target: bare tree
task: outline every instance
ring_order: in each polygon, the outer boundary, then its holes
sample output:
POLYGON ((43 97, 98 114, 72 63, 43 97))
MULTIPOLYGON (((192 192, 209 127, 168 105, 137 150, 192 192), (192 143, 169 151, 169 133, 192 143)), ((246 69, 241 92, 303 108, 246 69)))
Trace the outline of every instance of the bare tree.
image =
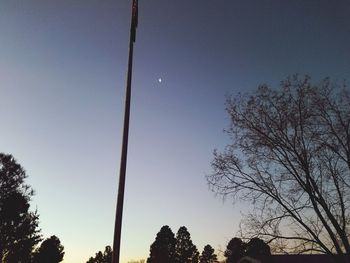
POLYGON ((310 78, 294 76, 282 81, 280 89, 274 90, 266 85, 261 85, 253 95, 242 95, 227 98, 226 108, 231 120, 230 128, 225 131, 233 141, 222 152, 214 151, 214 159, 212 163, 213 173, 207 177, 208 182, 216 193, 252 203, 255 208, 242 220, 241 227, 242 233, 246 238, 259 237, 267 241, 274 252, 350 254, 349 235, 350 177, 350 93, 345 86, 333 85, 328 78, 317 85, 311 84, 310 78))

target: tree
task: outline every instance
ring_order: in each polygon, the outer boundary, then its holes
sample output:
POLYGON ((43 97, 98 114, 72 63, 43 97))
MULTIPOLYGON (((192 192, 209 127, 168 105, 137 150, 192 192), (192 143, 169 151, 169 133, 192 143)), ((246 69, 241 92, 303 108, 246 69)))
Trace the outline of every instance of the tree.
POLYGON ((112 261, 112 250, 110 246, 106 246, 104 252, 98 251, 95 255, 95 257, 90 257, 90 259, 86 262, 89 263, 111 263, 112 261))
POLYGON ((270 247, 262 240, 258 238, 253 238, 247 243, 243 242, 240 238, 235 237, 230 240, 225 251, 224 255, 226 258, 226 263, 235 263, 239 262, 243 257, 247 257, 256 259, 262 262, 267 261, 270 255, 271 255, 270 251, 270 247))
POLYGON ((62 246, 60 240, 54 235, 49 238, 43 241, 38 249, 35 251, 34 256, 34 263, 57 263, 62 261, 65 253, 64 251, 64 247, 62 246))
POLYGON ((214 263, 218 262, 217 260, 217 256, 214 252, 214 250, 209 244, 205 246, 200 257, 200 263, 214 263))
POLYGON ((224 253, 224 256, 227 258, 226 263, 234 263, 238 262, 240 258, 242 258, 245 254, 246 244, 239 238, 235 237, 230 240, 224 253))
POLYGON ((282 81, 280 90, 274 90, 266 85, 260 86, 252 96, 243 95, 227 98, 226 108, 232 122, 227 132, 232 141, 222 153, 215 151, 212 163, 213 173, 206 178, 214 191, 225 196, 231 196, 235 200, 241 200, 253 203, 255 209, 247 215, 242 222, 242 233, 246 236, 255 236, 265 238, 277 252, 294 252, 301 253, 312 252, 332 254, 350 254, 349 236, 350 174, 350 93, 345 86, 338 88, 327 79, 316 85, 312 84, 309 77, 302 78, 295 76, 282 81))
POLYGON ((271 255, 270 248, 264 241, 258 238, 253 238, 246 244, 245 251, 245 255, 259 260, 262 262, 271 255))
POLYGON ((175 253, 175 259, 177 263, 197 263, 199 258, 199 253, 196 247, 192 242, 190 235, 190 234, 185 226, 183 226, 179 228, 179 229, 176 236, 175 253))
POLYGON ((147 258, 147 263, 161 263, 165 262, 174 263, 175 261, 175 243, 176 241, 173 233, 169 226, 165 225, 161 229, 157 234, 156 239, 152 244, 150 248, 150 255, 148 259, 147 258))
POLYGON ((33 191, 30 186, 26 185, 24 181, 27 176, 24 170, 11 155, 0 153, 0 261, 5 263, 8 262, 30 262, 32 250, 41 239, 38 227, 38 213, 29 211, 29 201, 33 195, 33 191))

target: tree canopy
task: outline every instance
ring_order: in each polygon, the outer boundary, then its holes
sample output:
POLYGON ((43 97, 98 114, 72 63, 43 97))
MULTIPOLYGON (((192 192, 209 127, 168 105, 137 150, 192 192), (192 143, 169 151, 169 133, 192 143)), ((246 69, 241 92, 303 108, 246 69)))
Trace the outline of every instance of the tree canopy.
POLYGON ((179 229, 176 236, 175 253, 175 258, 177 263, 194 263, 198 262, 199 258, 199 253, 196 247, 193 243, 191 239, 190 234, 185 226, 183 226, 179 228, 179 229))
POLYGON ((240 238, 234 237, 236 238, 232 238, 229 242, 224 253, 224 257, 225 256, 227 260, 225 261, 228 263, 233 263, 238 262, 239 259, 242 258, 245 253, 246 245, 240 238))
MULTIPOLYGON (((169 226, 165 225, 161 229, 157 234, 156 239, 152 244, 150 248, 150 255, 148 259, 147 258, 147 263, 161 263, 165 262, 174 263, 199 263, 199 253, 196 247, 193 243, 191 239, 190 234, 185 226, 180 227, 175 237, 172 231, 169 226)), ((203 260, 207 260, 208 259, 213 260, 217 255, 213 254, 214 250, 210 251, 210 246, 203 252, 203 260)), ((205 262, 214 262, 216 261, 202 261, 205 262)))
POLYGON ((98 251, 95 255, 95 257, 90 257, 90 259, 86 262, 89 263, 111 263, 112 261, 112 248, 110 246, 106 246, 104 252, 98 251))
POLYGON ((150 248, 150 255, 148 259, 147 258, 147 263, 158 263, 165 262, 174 263, 175 261, 175 246, 176 240, 174 234, 170 228, 170 227, 166 225, 161 228, 161 229, 157 234, 155 241, 152 244, 150 248))
POLYGON ((30 211, 30 200, 34 193, 33 189, 24 182, 27 177, 24 169, 17 162, 12 155, 0 153, 0 262, 5 263, 38 263, 42 262, 49 263, 55 263, 63 260, 63 247, 57 237, 53 236, 41 243, 41 247, 37 248, 38 243, 42 240, 38 223, 39 216, 37 211, 30 211))
POLYGON ((57 263, 62 261, 65 253, 64 252, 64 248, 61 244, 60 240, 55 236, 51 236, 50 238, 44 240, 34 254, 34 263, 57 263))
POLYGON ((234 237, 229 242, 226 248, 224 255, 226 258, 226 263, 236 263, 240 261, 243 257, 248 256, 251 258, 257 259, 261 262, 268 261, 270 255, 271 255, 270 251, 270 247, 262 240, 258 238, 253 238, 247 243, 243 242, 240 238, 234 237))
POLYGON ((271 255, 270 247, 262 240, 258 238, 253 238, 246 244, 245 249, 245 255, 249 256, 253 258, 261 260, 261 262, 264 257, 267 257, 271 255))
POLYGON ((214 250, 209 244, 204 247, 204 248, 201 255, 200 254, 200 258, 199 262, 202 263, 213 263, 218 262, 217 260, 217 256, 214 252, 214 250))
POLYGON ((349 237, 350 177, 350 93, 345 85, 340 87, 327 79, 316 85, 311 83, 310 77, 293 76, 281 82, 281 87, 275 90, 266 85, 261 85, 255 93, 229 97, 225 105, 231 121, 230 126, 226 131, 232 140, 222 152, 215 151, 212 163, 213 173, 206 178, 214 191, 225 196, 229 196, 236 200, 241 200, 253 203, 254 208, 242 221, 242 236, 252 237, 256 236, 268 240, 274 251, 303 253, 312 252, 334 254, 350 253, 349 237))
POLYGON ((34 247, 41 240, 40 231, 38 227, 38 213, 29 211, 29 201, 33 195, 33 191, 24 181, 27 176, 24 170, 11 155, 0 153, 0 258, 1 262, 31 262, 31 254, 34 247))

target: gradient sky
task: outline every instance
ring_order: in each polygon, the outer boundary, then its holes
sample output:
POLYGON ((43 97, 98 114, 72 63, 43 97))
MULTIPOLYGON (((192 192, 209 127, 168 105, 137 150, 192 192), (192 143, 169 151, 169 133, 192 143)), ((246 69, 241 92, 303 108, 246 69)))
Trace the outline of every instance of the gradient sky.
MULTIPOLYGON (((224 108, 225 95, 254 90, 261 83, 276 85, 287 76, 295 73, 310 74, 315 83, 328 76, 339 82, 350 78, 350 2, 346 0, 154 0, 139 0, 139 21, 135 49, 130 136, 121 255, 123 263, 133 259, 147 258, 150 245, 161 227, 168 224, 175 233, 182 224, 188 228, 195 244, 200 251, 209 243, 217 250, 224 250, 226 244, 236 233, 242 212, 247 206, 240 204, 233 206, 230 200, 223 201, 208 190, 205 175, 210 173, 210 164, 213 148, 222 149, 229 140, 222 131, 229 124, 224 108)), ((65 263, 86 262, 88 258, 112 242, 120 151, 131 0, 0 0, 0 102, 1 122, 0 151, 12 154, 27 171, 29 184, 37 191, 31 206, 38 209, 43 237, 57 235, 65 248, 65 263)))

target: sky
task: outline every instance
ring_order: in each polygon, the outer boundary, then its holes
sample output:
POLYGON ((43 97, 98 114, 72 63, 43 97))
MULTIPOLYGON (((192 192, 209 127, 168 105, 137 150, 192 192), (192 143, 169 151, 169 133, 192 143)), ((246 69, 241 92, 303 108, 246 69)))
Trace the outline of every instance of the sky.
MULTIPOLYGON (((205 177, 211 172, 210 164, 214 149, 222 149, 230 141, 223 131, 230 124, 224 108, 225 95, 254 91, 261 83, 277 87, 280 81, 296 73, 310 75, 314 84, 329 76, 336 83, 350 78, 350 2, 346 0, 153 0, 139 0, 139 22, 135 44, 129 148, 122 234, 121 262, 148 258, 150 246, 162 225, 169 225, 175 234, 180 226, 186 226, 199 252, 208 243, 219 253, 236 233, 243 213, 252 208, 247 204, 237 203, 233 205, 230 199, 224 200, 209 190, 205 177)), ((38 210, 43 237, 58 236, 65 249, 64 263, 84 262, 107 245, 112 245, 122 132, 122 121, 125 89, 131 1, 126 0, 0 0, 0 104, 1 120, 0 152, 11 153, 25 169, 28 176, 27 182, 36 190, 30 207, 38 210)))

